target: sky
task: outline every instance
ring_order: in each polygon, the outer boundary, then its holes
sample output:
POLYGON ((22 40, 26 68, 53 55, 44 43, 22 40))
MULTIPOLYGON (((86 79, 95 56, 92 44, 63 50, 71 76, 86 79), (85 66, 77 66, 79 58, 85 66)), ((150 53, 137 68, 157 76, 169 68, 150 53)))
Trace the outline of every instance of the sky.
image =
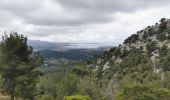
POLYGON ((79 43, 100 43, 106 45, 111 45, 115 46, 121 44, 127 37, 148 26, 149 25, 153 25, 157 22, 162 18, 170 18, 170 0, 0 0, 0 33, 9 32, 14 31, 26 35, 29 39, 45 41, 56 42, 79 43))

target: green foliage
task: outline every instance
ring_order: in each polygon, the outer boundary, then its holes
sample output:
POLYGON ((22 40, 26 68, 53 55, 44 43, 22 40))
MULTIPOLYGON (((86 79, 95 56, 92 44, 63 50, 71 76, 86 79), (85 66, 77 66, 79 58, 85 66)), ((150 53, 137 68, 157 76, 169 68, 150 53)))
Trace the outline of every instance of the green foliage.
MULTIPOLYGON (((167 36, 170 32, 167 26, 167 21, 164 17, 160 22, 159 28, 157 31, 154 26, 150 26, 143 31, 139 32, 137 32, 138 34, 137 35, 133 35, 129 37, 124 41, 125 47, 125 48, 123 48, 121 46, 112 48, 103 55, 99 56, 97 60, 91 64, 95 63, 94 66, 91 70, 95 73, 93 74, 97 81, 97 84, 104 88, 106 88, 106 93, 108 98, 112 100, 114 96, 117 100, 169 100, 170 98, 170 84, 169 86, 170 78, 170 56, 169 41, 164 42, 164 40, 168 39, 169 37, 167 36), (136 43, 134 42, 138 41, 139 36, 138 35, 143 33, 143 39, 141 39, 141 42, 147 43, 146 47, 146 51, 144 46, 139 48, 137 47, 131 47, 131 43, 136 43), (151 36, 155 35, 158 40, 160 40, 158 42, 153 40, 151 36), (109 66, 108 68, 104 69, 105 65, 109 66), (131 48, 130 49, 126 48, 127 45, 131 48), (121 48, 120 52, 116 52, 119 51, 120 47, 121 47, 121 48), (133 84, 137 84, 138 85, 133 85, 133 84), (94 69, 92 69, 95 68, 95 72, 94 69), (160 44, 162 43, 163 45, 160 44)), ((159 25, 157 24, 156 28, 159 25)))
POLYGON ((170 71, 170 61, 169 63, 170 57, 170 49, 167 49, 169 48, 165 45, 163 45, 160 50, 160 52, 159 50, 160 54, 159 63, 158 63, 161 69, 162 67, 163 71, 170 71))
POLYGON ((40 74, 41 74, 37 68, 41 63, 42 65, 42 59, 40 59, 41 57, 37 55, 38 56, 33 57, 29 56, 31 55, 33 51, 32 47, 29 47, 27 44, 27 38, 24 36, 14 32, 13 32, 8 35, 6 34, 3 35, 1 45, 0 54, 1 52, 0 59, 0 73, 4 81, 2 86, 3 90, 11 95, 11 100, 14 100, 14 95, 17 94, 21 96, 21 97, 25 99, 27 98, 31 99, 33 96, 35 85, 37 79, 40 74))
POLYGON ((160 33, 166 30, 167 28, 167 22, 165 18, 163 18, 160 20, 159 31, 160 33))
POLYGON ((170 61, 169 63, 170 59, 170 53, 169 51, 165 57, 161 57, 160 60, 160 65, 163 69, 163 71, 170 71, 170 61))
MULTIPOLYGON (((116 78, 120 79, 125 75, 129 73, 134 73, 135 76, 139 76, 136 74, 139 73, 144 73, 146 71, 151 71, 152 69, 152 63, 149 57, 140 49, 133 49, 125 53, 126 56, 121 56, 122 62, 118 63, 114 64, 116 63, 110 63, 110 66, 112 66, 104 71, 102 66, 98 66, 98 68, 95 72, 95 76, 98 80, 107 79, 111 79, 115 73, 117 77, 116 78), (136 71, 137 73, 135 73, 136 71)), ((139 79, 137 77, 135 78, 139 79)), ((123 52, 122 54, 124 54, 123 52)))
POLYGON ((158 41, 162 41, 166 40, 166 34, 160 33, 162 34, 157 34, 156 37, 156 39, 160 40, 158 41))
POLYGON ((163 45, 160 49, 159 53, 160 51, 160 57, 164 57, 167 56, 168 51, 168 47, 165 45, 163 45))
POLYGON ((48 95, 58 100, 61 100, 65 97, 63 96, 79 94, 83 95, 87 95, 94 100, 100 100, 101 97, 102 99, 101 91, 100 93, 100 88, 96 86, 96 84, 92 81, 94 80, 86 76, 80 76, 80 77, 76 75, 72 72, 65 72, 60 71, 60 72, 55 73, 47 75, 46 75, 42 77, 37 85, 38 93, 40 96, 43 95, 48 95))
POLYGON ((154 29, 150 27, 148 30, 148 34, 149 36, 153 36, 155 31, 154 30, 154 29))
POLYGON ((136 34, 134 34, 132 35, 125 40, 123 44, 130 43, 135 43, 138 39, 139 41, 139 36, 136 34))
POLYGON ((55 75, 56 74, 50 75, 48 77, 48 75, 41 78, 39 84, 37 85, 38 91, 39 94, 42 95, 46 94, 51 96, 60 100, 62 100, 62 98, 66 95, 71 95, 77 92, 75 91, 78 91, 77 88, 78 90, 77 85, 79 80, 77 79, 79 78, 73 75, 66 75, 63 73, 58 73, 58 76, 57 74, 55 75))
POLYGON ((63 100, 91 100, 90 97, 86 96, 79 95, 75 95, 73 96, 65 96, 63 100))
POLYGON ((170 83, 169 85, 170 81, 170 71, 166 71, 164 74, 164 79, 162 80, 163 82, 162 81, 163 87, 170 89, 170 83))
POLYGON ((121 55, 121 51, 118 47, 114 52, 114 55, 117 57, 121 55))
POLYGON ((89 74, 88 70, 84 69, 80 67, 77 67, 72 69, 72 73, 77 75, 81 77, 82 77, 89 74))
POLYGON ((148 35, 147 32, 144 32, 143 36, 142 37, 144 40, 147 39, 148 35))
POLYGON ((151 67, 150 66, 149 58, 144 54, 143 55, 143 51, 139 49, 134 49, 128 54, 129 55, 124 58, 122 63, 120 63, 120 65, 118 69, 116 70, 119 72, 123 72, 128 73, 126 72, 140 71, 144 72, 146 70, 150 70, 151 67), (125 70, 126 69, 128 70, 125 70))
POLYGON ((55 100, 52 96, 46 95, 42 95, 36 98, 38 100, 55 100))
POLYGON ((168 32, 168 34, 167 39, 170 40, 170 34, 169 36, 170 32, 168 32))
POLYGON ((124 88, 123 89, 120 93, 118 93, 115 99, 118 100, 169 100, 170 98, 170 90, 163 88, 156 88, 146 85, 132 85, 128 86, 124 88))
POLYGON ((146 47, 147 50, 149 54, 150 54, 157 49, 158 49, 157 42, 153 41, 153 42, 147 44, 146 47))
POLYGON ((80 88, 79 95, 80 93, 84 95, 88 95, 91 99, 92 97, 92 100, 101 100, 102 96, 103 98, 101 91, 101 89, 95 84, 93 79, 89 77, 85 77, 81 79, 78 87, 80 88))

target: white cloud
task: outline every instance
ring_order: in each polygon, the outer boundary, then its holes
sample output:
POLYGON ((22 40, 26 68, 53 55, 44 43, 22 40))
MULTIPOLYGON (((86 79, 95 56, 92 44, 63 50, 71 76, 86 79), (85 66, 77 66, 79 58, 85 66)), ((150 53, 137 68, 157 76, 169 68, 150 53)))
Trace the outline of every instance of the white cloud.
POLYGON ((125 38, 139 30, 143 29, 149 25, 153 25, 157 22, 163 17, 170 18, 170 10, 169 12, 170 5, 169 1, 165 0, 160 1, 158 0, 152 0, 148 2, 144 0, 144 1, 134 0, 130 2, 125 2, 122 0, 107 0, 109 1, 103 0, 95 1, 89 0, 85 1, 77 0, 72 0, 68 2, 59 0, 11 0, 13 1, 5 0, 0 0, 0 32, 2 33, 5 31, 13 31, 13 30, 26 35, 30 38, 33 39, 48 41, 61 42, 84 43, 102 43, 108 45, 117 45, 120 43, 122 43, 125 38))

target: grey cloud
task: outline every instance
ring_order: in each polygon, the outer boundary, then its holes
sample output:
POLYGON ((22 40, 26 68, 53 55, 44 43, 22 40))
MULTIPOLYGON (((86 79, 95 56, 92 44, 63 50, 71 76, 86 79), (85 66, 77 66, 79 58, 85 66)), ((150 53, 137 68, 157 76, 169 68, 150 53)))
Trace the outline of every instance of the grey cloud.
POLYGON ((33 29, 29 31, 25 31, 25 34, 26 32, 29 36, 29 34, 33 34, 34 36, 41 37, 45 37, 50 35, 59 34, 67 35, 68 34, 76 34, 80 33, 84 30, 85 31, 87 29, 94 29, 94 27, 92 26, 86 26, 72 27, 67 27, 65 26, 61 27, 63 26, 58 27, 54 26, 33 26, 33 29))
POLYGON ((169 0, 53 0, 59 3, 67 9, 87 11, 106 12, 106 13, 115 12, 121 12, 132 11, 136 10, 140 8, 152 7, 161 6, 159 5, 163 6, 169 2, 170 2, 169 0))
POLYGON ((65 15, 60 16, 60 17, 56 15, 50 16, 46 16, 42 17, 44 16, 31 17, 25 21, 28 23, 32 23, 38 25, 42 25, 57 26, 72 26, 83 25, 94 24, 98 24, 108 22, 112 19, 111 16, 107 15, 108 16, 104 15, 99 15, 101 16, 97 15, 97 16, 94 14, 86 14, 88 15, 80 14, 76 14, 74 15, 69 16, 65 15))
POLYGON ((115 19, 113 17, 112 15, 117 12, 128 12, 128 13, 139 10, 140 9, 145 9, 151 7, 166 6, 164 5, 169 4, 170 1, 168 0, 55 0, 56 3, 60 3, 58 4, 63 8, 62 13, 58 13, 55 9, 53 14, 45 13, 40 13, 41 11, 37 13, 35 13, 29 14, 28 20, 25 20, 29 23, 32 23, 40 25, 45 25, 64 26, 72 26, 92 24, 101 24, 109 22, 115 19))
POLYGON ((20 13, 18 12, 23 13, 24 13, 36 10, 37 9, 40 7, 41 7, 41 0, 1 0, 0 3, 0 9, 2 9, 8 11, 12 13, 12 12, 15 13, 20 13))
POLYGON ((8 25, 9 23, 9 16, 12 16, 8 13, 0 10, 0 27, 4 27, 8 25))
MULTIPOLYGON (((17 31, 25 33, 29 36, 34 37, 34 36, 43 38, 53 36, 60 37, 61 40, 65 40, 61 38, 66 38, 70 40, 77 38, 77 40, 81 41, 82 40, 89 40, 88 36, 87 35, 86 39, 83 39, 86 35, 83 34, 87 34, 92 36, 91 41, 97 39, 99 42, 101 38, 105 36, 105 34, 99 27, 97 31, 98 24, 99 25, 101 25, 106 26, 103 24, 112 23, 122 23, 121 26, 128 27, 123 22, 117 21, 120 18, 115 18, 116 13, 122 13, 129 14, 133 14, 139 10, 146 11, 144 10, 160 7, 166 6, 170 4, 170 0, 0 0, 0 31, 6 31, 1 29, 7 29, 11 30, 16 29, 15 31, 17 31), (15 23, 13 24, 14 19, 20 22, 16 25, 15 23), (32 24, 31 28, 27 27, 32 24), (96 34, 100 35, 99 39, 96 34)), ((109 30, 110 34, 107 35, 107 38, 105 37, 105 41, 108 40, 110 35, 114 35, 112 33, 117 32, 115 31, 110 31, 110 30, 115 27, 110 26, 109 30)), ((128 20, 133 20, 133 18, 129 19, 125 19, 128 20)), ((106 28, 102 30, 107 30, 106 28)), ((120 32, 122 29, 118 31, 120 32)))
POLYGON ((106 23, 114 19, 112 15, 117 12, 128 12, 135 11, 142 8, 153 7, 161 5, 162 6, 170 2, 169 0, 48 0, 50 1, 42 0, 1 0, 0 3, 0 9, 8 12, 19 17, 21 19, 27 24, 43 25, 58 26, 75 26, 80 25, 95 24, 106 23), (49 2, 53 3, 54 8, 50 9, 46 8, 45 3, 46 3, 49 2), (61 6, 61 11, 59 12, 56 8, 55 10, 55 5, 59 4, 60 8, 61 6))

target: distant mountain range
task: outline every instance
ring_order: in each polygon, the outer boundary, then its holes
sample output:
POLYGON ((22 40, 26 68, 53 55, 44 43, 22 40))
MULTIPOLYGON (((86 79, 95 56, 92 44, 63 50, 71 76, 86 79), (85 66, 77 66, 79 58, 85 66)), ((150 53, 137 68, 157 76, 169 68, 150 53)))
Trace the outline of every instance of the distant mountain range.
POLYGON ((65 43, 51 42, 36 40, 29 40, 28 43, 28 45, 32 46, 34 49, 35 50, 53 50, 60 51, 74 49, 89 49, 104 48, 109 48, 112 46, 105 46, 104 44, 96 43, 65 43))
POLYGON ((71 45, 68 43, 61 43, 49 42, 37 40, 29 40, 28 43, 28 45, 32 46, 34 49, 34 50, 38 51, 37 50, 39 51, 40 50, 62 50, 67 48, 67 46, 71 45))
POLYGON ((78 60, 82 60, 93 57, 94 55, 98 55, 102 54, 105 50, 107 50, 111 48, 110 46, 100 47, 98 43, 60 43, 50 42, 35 40, 29 40, 28 43, 28 45, 32 46, 34 49, 34 51, 39 51, 44 58, 49 59, 61 59, 78 60))

